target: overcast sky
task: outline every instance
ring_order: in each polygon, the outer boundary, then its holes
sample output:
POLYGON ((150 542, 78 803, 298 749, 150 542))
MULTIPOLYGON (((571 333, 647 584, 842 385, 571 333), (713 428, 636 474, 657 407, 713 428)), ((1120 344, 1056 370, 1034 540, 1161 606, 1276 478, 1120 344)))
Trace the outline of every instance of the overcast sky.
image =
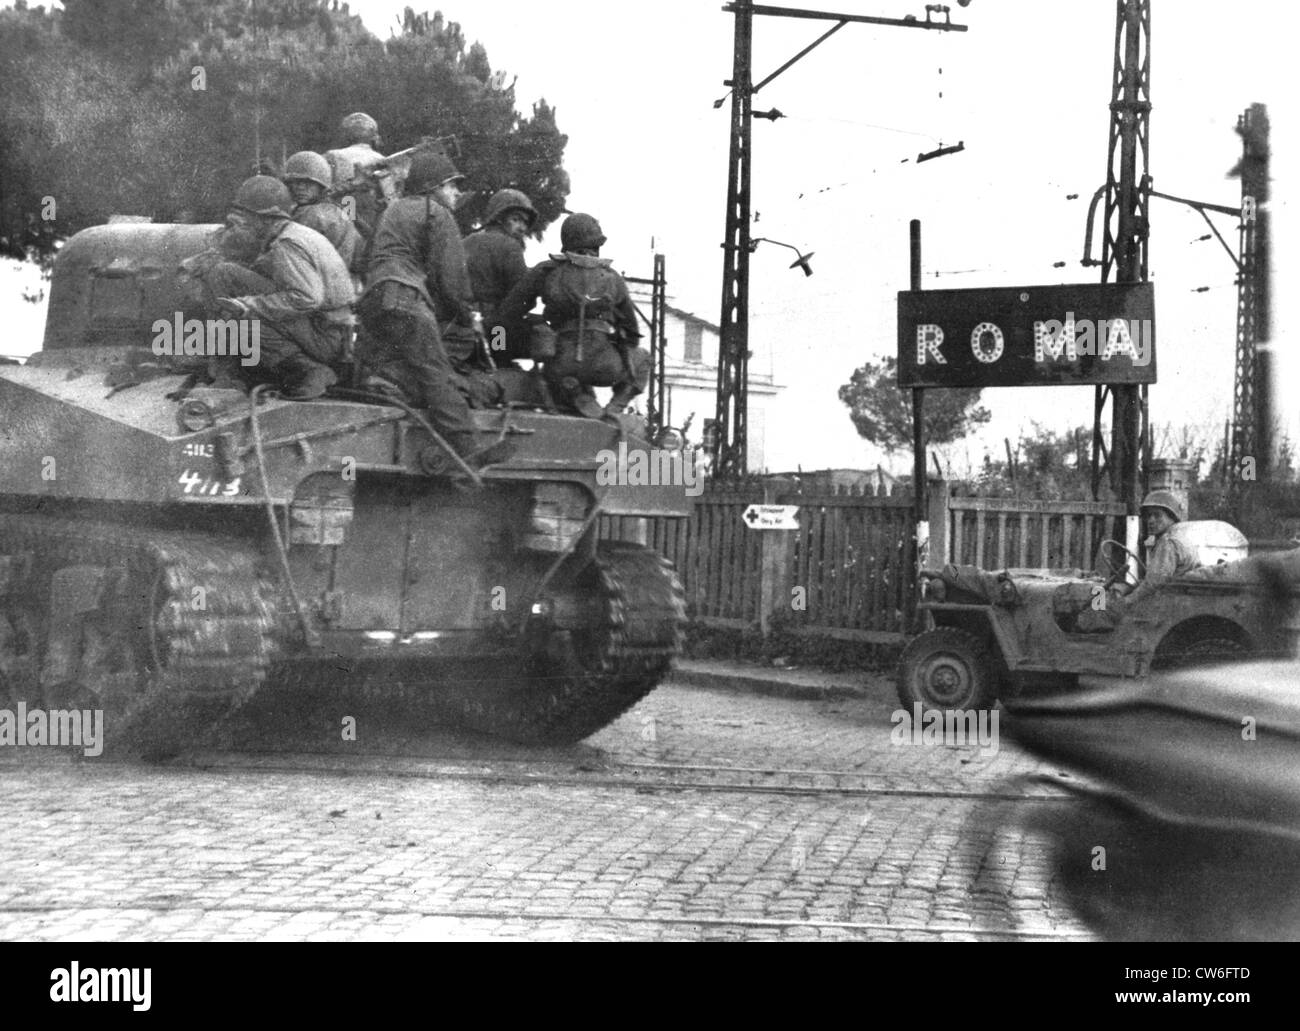
MULTIPOLYGON (((874 465, 878 454, 857 436, 835 392, 856 366, 896 350, 896 292, 907 287, 907 221, 923 220, 925 286, 953 288, 1097 281, 1097 270, 1080 267, 1087 202, 1105 176, 1115 5, 1111 0, 975 0, 965 9, 952 4, 953 20, 970 26, 963 34, 854 24, 847 27, 755 96, 755 109, 778 108, 786 118, 754 124, 754 232, 815 252, 811 279, 789 268, 790 251, 762 244, 751 260, 751 366, 787 385, 767 431, 770 468, 874 465), (960 141, 965 152, 918 165, 917 153, 960 141)), ((731 72, 733 19, 718 0, 664 0, 646 5, 594 0, 449 0, 443 13, 486 46, 492 66, 516 77, 520 109, 543 96, 556 107, 573 188, 568 207, 597 214, 610 238, 604 252, 629 274, 650 275, 653 250, 664 252, 674 303, 716 322, 719 318, 729 108, 713 108, 731 72)), ((1294 263, 1294 57, 1281 48, 1295 26, 1295 4, 1258 1, 1154 0, 1152 23, 1151 175, 1160 191, 1236 207, 1241 187, 1224 176, 1240 155, 1235 119, 1252 101, 1268 102, 1274 128, 1275 328, 1282 383, 1296 381, 1294 362, 1286 362, 1293 304, 1284 287, 1294 263)), ((1192 242, 1208 231, 1197 213, 1153 200, 1150 266, 1156 290, 1160 382, 1151 389, 1153 422, 1220 428, 1231 407, 1235 313, 1234 266, 1216 241, 1192 242)), ((954 449, 958 466, 1037 420, 1061 429, 1091 423, 1091 387, 986 390, 994 421, 985 433, 954 449)), ((754 75, 761 80, 830 24, 760 16, 754 20, 754 75)), ((925 16, 921 0, 836 0, 824 9, 890 17, 925 16)), ((351 6, 379 36, 388 36, 405 4, 396 0, 354 0, 351 6)), ((1236 220, 1215 215, 1220 229, 1235 248, 1236 220)), ((1293 391, 1277 407, 1294 422, 1297 408, 1293 391)), ((547 238, 529 254, 539 260, 556 242, 547 238)))
MULTIPOLYGON (((767 435, 771 467, 861 466, 877 456, 855 433, 835 392, 857 365, 895 350, 896 292, 907 287, 907 221, 922 219, 926 287, 967 287, 1097 281, 1098 271, 1080 267, 1087 202, 1105 178, 1115 7, 1111 0, 975 0, 966 8, 950 5, 965 34, 851 24, 755 96, 755 109, 778 108, 786 119, 754 122, 754 232, 815 252, 813 278, 788 268, 791 252, 762 244, 751 261, 752 364, 788 386, 767 435), (917 166, 916 154, 961 140, 966 151, 917 166)), ((515 75, 521 108, 542 95, 557 108, 573 190, 568 206, 598 214, 611 241, 604 250, 626 271, 648 276, 653 246, 665 253, 670 289, 678 304, 716 322, 719 317, 729 108, 713 108, 731 72, 733 19, 718 0, 666 0, 650 5, 571 0, 476 0, 443 12, 486 46, 493 66, 515 75)), ((1240 155, 1235 119, 1253 101, 1269 103, 1273 127, 1278 283, 1293 265, 1287 231, 1294 103, 1279 87, 1292 59, 1280 46, 1295 24, 1295 5, 1248 0, 1232 4, 1155 0, 1152 15, 1150 171, 1160 191, 1236 207, 1241 187, 1224 176, 1240 155)), ((1235 312, 1234 264, 1216 241, 1191 242, 1209 230, 1194 211, 1154 200, 1150 264, 1156 291, 1160 382, 1151 390, 1153 422, 1220 427, 1231 406, 1235 312)), ((987 390, 995 422, 968 447, 973 461, 1033 419, 1061 428, 1092 422, 1090 387, 987 390)), ((830 24, 760 16, 754 29, 754 79, 765 77, 830 24)), ((924 19, 923 2, 838 0, 822 10, 924 19)), ((375 32, 387 34, 402 3, 364 0, 351 5, 375 32)), ((1286 339, 1290 300, 1278 288, 1274 337, 1286 339)), ((1236 247, 1236 220, 1216 215, 1221 232, 1236 247)), ((1294 396, 1281 405, 1294 418, 1294 396)))

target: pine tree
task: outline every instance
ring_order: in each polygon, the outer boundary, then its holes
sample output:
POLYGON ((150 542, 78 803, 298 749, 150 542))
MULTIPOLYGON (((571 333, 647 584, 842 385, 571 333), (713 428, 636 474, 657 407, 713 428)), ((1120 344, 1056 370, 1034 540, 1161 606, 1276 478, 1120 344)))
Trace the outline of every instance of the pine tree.
POLYGON ((340 145, 336 129, 345 114, 364 109, 379 121, 386 153, 412 146, 427 138, 442 138, 475 195, 458 214, 465 229, 472 227, 492 191, 509 185, 528 192, 539 210, 538 233, 561 214, 570 184, 562 166, 566 138, 543 100, 526 116, 516 110, 513 88, 501 89, 482 43, 468 44, 458 24, 407 9, 399 36, 380 42, 341 4, 301 0, 68 0, 63 11, 18 7, 0 12, 0 192, 0 250, 51 252, 54 240, 119 213, 147 215, 158 221, 220 221, 236 188, 259 161, 277 167, 287 155, 301 149, 325 150, 340 145), (58 216, 51 222, 40 218, 45 199, 53 197, 58 216))
MULTIPOLYGON (((890 356, 879 364, 867 363, 855 370, 849 382, 839 388, 838 397, 849 409, 849 415, 859 435, 880 447, 888 454, 912 448, 912 390, 898 387, 896 358, 890 356)), ((990 420, 992 414, 978 404, 982 392, 977 388, 927 390, 925 398, 924 421, 927 444, 942 445, 959 439, 990 420)))

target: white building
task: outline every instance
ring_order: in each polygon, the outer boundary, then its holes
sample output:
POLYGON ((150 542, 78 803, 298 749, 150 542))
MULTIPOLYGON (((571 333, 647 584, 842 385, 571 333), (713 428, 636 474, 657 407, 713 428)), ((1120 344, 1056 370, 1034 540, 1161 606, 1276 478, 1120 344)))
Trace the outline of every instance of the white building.
MULTIPOLYGON (((687 433, 689 444, 701 443, 704 421, 715 418, 720 330, 715 323, 667 303, 665 313, 665 372, 664 395, 661 403, 664 424, 680 428, 689 422, 687 433)), ((749 471, 760 472, 767 468, 765 442, 771 408, 782 387, 774 381, 770 362, 757 362, 751 353, 748 381, 748 439, 747 454, 749 471)), ((643 346, 650 345, 651 287, 640 283, 629 283, 629 290, 640 314, 643 346)), ((644 411, 646 398, 644 394, 636 400, 644 411)))

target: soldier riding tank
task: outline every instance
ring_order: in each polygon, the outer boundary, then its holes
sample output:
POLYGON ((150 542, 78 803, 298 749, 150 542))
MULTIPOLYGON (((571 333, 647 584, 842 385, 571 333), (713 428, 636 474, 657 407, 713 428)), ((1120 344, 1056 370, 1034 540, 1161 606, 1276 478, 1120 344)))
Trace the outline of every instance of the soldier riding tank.
MULTIPOLYGON (((55 263, 43 349, 23 365, 0 365, 0 704, 104 709, 108 737, 149 747, 174 747, 257 692, 316 682, 324 671, 351 684, 393 683, 473 729, 526 741, 571 743, 606 725, 660 683, 681 647, 685 616, 683 592, 668 562, 641 545, 598 539, 598 516, 685 516, 691 511, 683 490, 601 484, 601 454, 648 446, 622 425, 509 404, 472 413, 484 446, 508 437, 517 444, 509 462, 483 470, 473 490, 427 474, 440 456, 427 421, 399 401, 343 392, 318 401, 290 402, 266 391, 201 386, 155 347, 160 334, 222 336, 221 325, 190 321, 179 263, 208 246, 216 226, 112 224, 81 231, 66 244, 55 263)), ((507 369, 497 375, 522 381, 528 373, 507 369)))

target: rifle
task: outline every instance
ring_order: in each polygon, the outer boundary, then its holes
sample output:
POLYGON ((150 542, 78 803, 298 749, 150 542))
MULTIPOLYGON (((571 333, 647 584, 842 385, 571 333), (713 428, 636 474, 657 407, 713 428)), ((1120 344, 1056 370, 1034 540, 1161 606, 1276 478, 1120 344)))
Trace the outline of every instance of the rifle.
POLYGON ((346 195, 362 192, 373 192, 378 196, 381 209, 400 197, 403 184, 408 176, 413 158, 423 152, 442 149, 443 138, 424 137, 420 143, 384 157, 378 162, 356 174, 351 182, 340 185, 331 194, 337 200, 346 195))

